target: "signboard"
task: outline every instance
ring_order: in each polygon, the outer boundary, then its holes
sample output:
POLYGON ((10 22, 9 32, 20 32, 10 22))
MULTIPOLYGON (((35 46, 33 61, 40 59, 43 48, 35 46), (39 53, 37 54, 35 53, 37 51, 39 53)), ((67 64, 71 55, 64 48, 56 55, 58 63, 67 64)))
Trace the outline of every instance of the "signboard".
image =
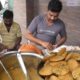
POLYGON ((66 0, 66 1, 67 4, 65 5, 70 6, 80 6, 80 0, 66 0))

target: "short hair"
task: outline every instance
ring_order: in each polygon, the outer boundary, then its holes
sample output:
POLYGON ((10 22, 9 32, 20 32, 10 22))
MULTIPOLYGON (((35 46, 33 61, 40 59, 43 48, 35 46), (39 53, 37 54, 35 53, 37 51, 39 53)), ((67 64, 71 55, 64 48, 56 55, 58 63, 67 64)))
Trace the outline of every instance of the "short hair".
POLYGON ((53 12, 60 12, 62 9, 62 2, 59 0, 51 0, 48 5, 48 10, 52 11, 53 12))
POLYGON ((5 10, 3 14, 3 18, 8 18, 6 19, 13 18, 13 12, 9 10, 5 10))

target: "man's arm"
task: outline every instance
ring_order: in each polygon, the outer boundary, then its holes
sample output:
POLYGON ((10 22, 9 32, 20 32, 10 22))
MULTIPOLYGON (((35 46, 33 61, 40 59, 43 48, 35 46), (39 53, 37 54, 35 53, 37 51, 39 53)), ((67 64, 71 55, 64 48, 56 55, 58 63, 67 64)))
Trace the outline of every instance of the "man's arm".
POLYGON ((22 34, 21 29, 19 23, 17 26, 17 37, 15 43, 14 49, 18 50, 19 49, 22 38, 22 34))
POLYGON ((44 47, 44 48, 51 49, 53 48, 53 45, 51 43, 43 41, 34 37, 33 34, 28 31, 26 34, 27 35, 24 35, 27 39, 31 41, 44 47))
POLYGON ((60 45, 64 44, 64 43, 67 39, 67 35, 65 25, 63 22, 62 27, 60 33, 59 31, 60 38, 57 42, 55 46, 55 48, 60 46, 60 45))
POLYGON ((14 48, 12 49, 16 50, 14 49, 18 50, 19 49, 22 38, 23 37, 17 37, 14 48))
POLYGON ((64 44, 64 43, 67 39, 67 37, 65 36, 61 38, 54 46, 54 48, 56 48, 63 44, 64 44))
POLYGON ((7 46, 6 46, 1 43, 0 44, 0 52, 4 50, 5 49, 7 49, 7 46))

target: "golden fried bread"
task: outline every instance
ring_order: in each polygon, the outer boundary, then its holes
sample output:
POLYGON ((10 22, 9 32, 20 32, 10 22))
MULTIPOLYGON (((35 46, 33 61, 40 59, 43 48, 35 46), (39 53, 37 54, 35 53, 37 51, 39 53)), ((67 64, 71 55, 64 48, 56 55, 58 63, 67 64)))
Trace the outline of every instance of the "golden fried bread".
POLYGON ((80 80, 80 77, 79 77, 75 80, 80 80))
POLYGON ((80 61, 80 54, 78 53, 72 53, 74 54, 70 57, 76 60, 80 61))
POLYGON ((60 61, 64 59, 64 57, 62 56, 57 56, 59 55, 55 56, 49 59, 51 61, 60 61))
POLYGON ((53 75, 51 76, 50 76, 49 80, 61 80, 57 78, 59 77, 57 77, 53 75))
POLYGON ((62 48, 57 54, 57 55, 50 58, 50 61, 59 61, 65 59, 66 55, 67 55, 66 48, 62 48))
POLYGON ((60 75, 64 75, 68 73, 69 71, 69 67, 68 67, 66 62, 64 61, 62 61, 60 62, 54 66, 53 65, 52 70, 53 74, 60 75))
POLYGON ((52 74, 52 67, 49 65, 45 65, 47 66, 43 66, 39 71, 39 74, 43 76, 47 76, 52 74))
POLYGON ((71 74, 69 72, 68 74, 61 76, 57 77, 61 80, 74 80, 71 74))
POLYGON ((52 58, 57 54, 53 54, 49 56, 45 56, 42 61, 44 61, 44 62, 50 59, 51 58, 52 58))
POLYGON ((60 63, 60 62, 57 61, 57 62, 50 61, 49 64, 49 65, 54 66, 60 63))
POLYGON ((68 51, 64 52, 65 53, 60 56, 63 56, 65 59, 68 53, 66 52, 68 51))
POLYGON ((66 53, 66 48, 61 48, 61 50, 59 50, 58 55, 60 55, 64 54, 65 51, 66 53))
POLYGON ((66 61, 70 59, 73 54, 72 53, 68 53, 68 54, 65 59, 66 61))
POLYGON ((79 64, 75 59, 71 59, 69 60, 68 60, 67 64, 68 64, 70 71, 72 71, 79 66, 79 64))
POLYGON ((80 67, 77 68, 72 71, 72 75, 74 79, 76 79, 80 77, 80 67))

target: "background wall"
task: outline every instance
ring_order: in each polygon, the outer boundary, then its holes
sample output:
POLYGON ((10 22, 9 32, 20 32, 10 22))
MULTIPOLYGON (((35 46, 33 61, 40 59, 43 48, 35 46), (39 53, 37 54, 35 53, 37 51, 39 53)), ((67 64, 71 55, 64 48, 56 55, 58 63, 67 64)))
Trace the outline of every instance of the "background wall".
MULTIPOLYGON (((14 6, 13 10, 14 12, 14 20, 19 23, 22 31, 22 33, 24 33, 26 29, 27 23, 26 9, 26 0, 14 0, 13 8, 14 6)), ((23 36, 22 41, 22 43, 26 43, 27 41, 23 36)))
MULTIPOLYGON (((74 2, 72 3, 72 0, 65 0, 61 0, 63 4, 63 9, 60 15, 60 17, 65 23, 67 31, 68 38, 65 44, 76 45, 80 45, 80 0, 73 0, 74 2), (78 1, 78 4, 76 3, 77 4, 73 3, 76 1, 78 1)), ((47 9, 47 5, 49 1, 50 0, 14 0, 14 6, 15 20, 19 23, 20 23, 22 31, 23 33, 27 28, 27 27, 35 16, 39 14, 46 13, 47 9)), ((26 38, 25 40, 24 38, 22 42, 26 42, 26 38)))

